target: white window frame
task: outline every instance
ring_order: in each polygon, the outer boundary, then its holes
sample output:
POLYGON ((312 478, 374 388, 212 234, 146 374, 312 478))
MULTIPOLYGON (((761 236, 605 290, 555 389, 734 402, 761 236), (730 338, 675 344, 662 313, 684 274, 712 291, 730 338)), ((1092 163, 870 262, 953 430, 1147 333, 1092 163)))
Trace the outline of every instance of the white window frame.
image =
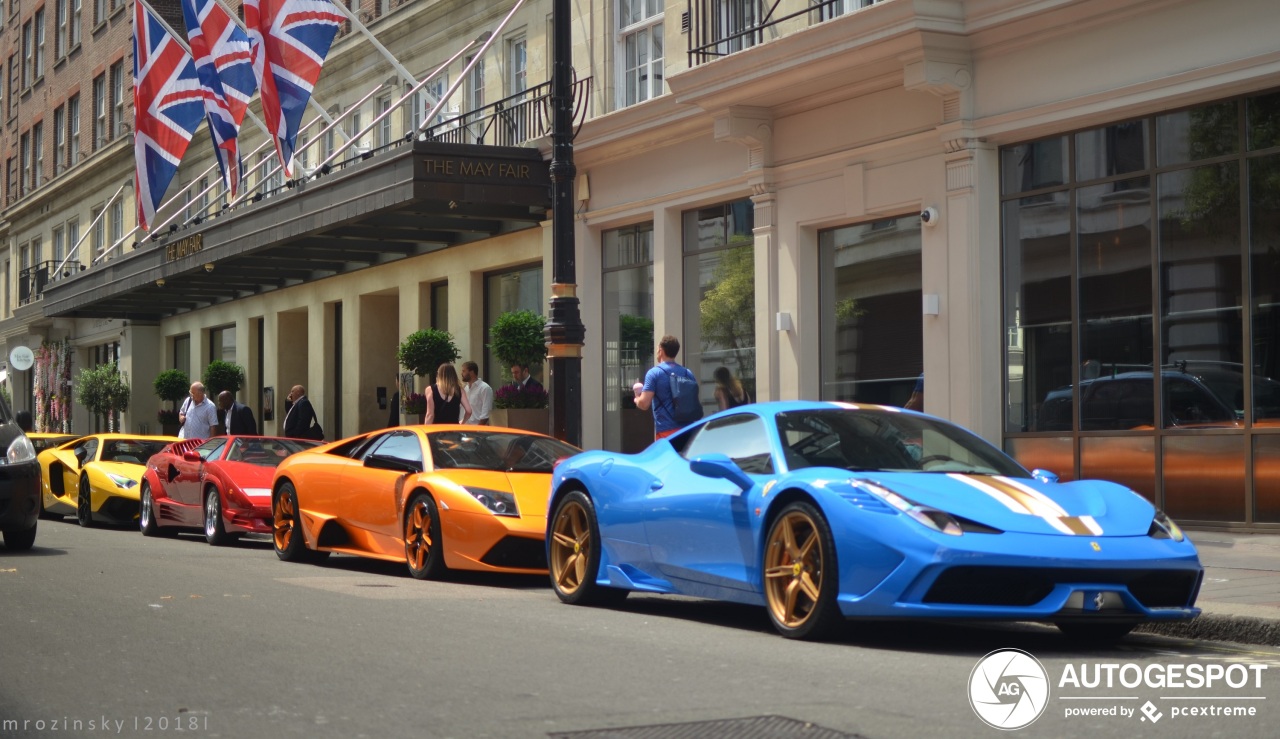
MULTIPOLYGON (((375 138, 375 148, 380 148, 390 145, 392 136, 391 121, 392 116, 388 114, 380 120, 374 132, 375 138)), ((375 98, 375 115, 381 115, 392 107, 392 101, 390 93, 375 98)))
POLYGON ((506 44, 507 80, 507 97, 511 97, 524 92, 528 89, 527 78, 527 38, 523 32, 508 39, 506 44))
POLYGON ((46 30, 45 15, 45 9, 41 7, 34 13, 35 41, 35 55, 34 78, 37 81, 43 78, 44 74, 46 30))
POLYGON ((43 183, 43 131, 44 133, 43 121, 32 124, 32 131, 33 178, 33 190, 39 188, 43 183))
POLYGON ((124 135, 126 122, 125 115, 125 74, 123 61, 115 63, 111 68, 112 81, 111 100, 113 115, 111 139, 124 135))
POLYGON ((56 178, 66 167, 66 147, 67 137, 66 114, 67 109, 65 105, 55 108, 53 116, 54 142, 53 173, 56 178))
POLYGON ((55 47, 54 51, 55 61, 61 59, 67 55, 69 46, 68 41, 68 0, 55 0, 55 47))
POLYGON ((71 4, 70 38, 67 53, 81 44, 81 30, 83 15, 82 0, 70 0, 71 4))
POLYGON ((662 0, 617 0, 616 70, 617 108, 624 108, 662 95, 665 91, 665 66, 664 10, 662 0), (637 45, 646 44, 649 59, 642 65, 632 66, 632 55, 628 46, 633 42, 637 45), (640 14, 650 13, 636 20, 631 19, 637 14, 626 14, 628 8, 640 8, 640 14), (656 49, 660 55, 654 56, 656 37, 662 45, 656 49), (628 82, 634 82, 634 88, 628 88, 628 82), (658 91, 652 90, 656 83, 658 91))
POLYGON ((108 123, 107 86, 106 73, 94 77, 93 84, 94 125, 93 134, 93 151, 107 144, 108 123))
POLYGON ((80 97, 78 93, 69 98, 67 104, 68 145, 67 160, 68 169, 78 163, 80 158, 80 97))

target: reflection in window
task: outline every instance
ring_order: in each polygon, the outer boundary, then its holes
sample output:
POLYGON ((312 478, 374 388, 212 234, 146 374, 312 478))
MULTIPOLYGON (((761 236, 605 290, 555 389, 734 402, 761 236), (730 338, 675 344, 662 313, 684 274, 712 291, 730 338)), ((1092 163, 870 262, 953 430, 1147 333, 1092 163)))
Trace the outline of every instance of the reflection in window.
POLYGON ((771 474, 773 470, 771 446, 764 422, 759 416, 744 414, 715 420, 705 425, 682 452, 683 457, 691 460, 697 457, 712 454, 722 454, 728 456, 743 471, 752 474, 771 474))
POLYGON ((647 369, 653 365, 655 346, 653 315, 653 224, 647 223, 604 232, 602 242, 604 323, 603 332, 605 356, 603 445, 605 449, 631 453, 642 449, 653 441, 652 413, 635 410, 632 383, 642 380, 647 369))
POLYGON ((754 205, 748 198, 727 204, 689 211, 684 214, 684 270, 686 322, 678 361, 692 369, 703 385, 703 403, 709 410, 715 407, 712 380, 716 368, 723 367, 739 379, 750 396, 759 399, 755 386, 756 379, 754 249, 754 205))
MULTIPOLYGON (((486 274, 485 279, 485 308, 484 361, 482 369, 489 372, 488 382, 496 388, 511 381, 510 367, 497 367, 490 348, 491 338, 488 330, 502 313, 528 310, 542 315, 545 305, 543 294, 543 267, 539 264, 503 272, 486 274)), ((544 382, 542 375, 542 364, 529 368, 535 379, 544 382)))
POLYGON ((1253 421, 1280 418, 1280 399, 1275 391, 1255 392, 1258 386, 1264 384, 1271 389, 1280 378, 1280 155, 1252 159, 1248 163, 1248 188, 1251 284, 1252 355, 1256 378, 1253 402, 1253 421))
POLYGON ((909 398, 923 369, 923 324, 921 316, 921 236, 919 216, 912 216, 876 221, 819 233, 820 296, 822 323, 821 362, 823 399, 903 406, 909 398))

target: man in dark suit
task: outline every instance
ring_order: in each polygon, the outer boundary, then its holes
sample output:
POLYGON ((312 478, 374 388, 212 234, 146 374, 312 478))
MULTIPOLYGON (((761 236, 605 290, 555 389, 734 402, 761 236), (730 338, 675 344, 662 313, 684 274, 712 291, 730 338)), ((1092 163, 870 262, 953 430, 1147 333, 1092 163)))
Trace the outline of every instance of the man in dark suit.
POLYGON ((517 363, 513 363, 510 367, 510 371, 514 381, 512 384, 518 387, 533 389, 543 389, 543 386, 530 374, 528 366, 517 363))
POLYGON ((284 436, 291 438, 323 440, 323 432, 316 420, 314 409, 305 394, 305 388, 300 385, 294 385, 287 396, 292 403, 284 421, 284 436))
POLYGON ((218 397, 218 406, 224 413, 224 420, 223 425, 228 435, 258 435, 258 430, 252 410, 247 406, 235 402, 233 393, 223 390, 218 397))

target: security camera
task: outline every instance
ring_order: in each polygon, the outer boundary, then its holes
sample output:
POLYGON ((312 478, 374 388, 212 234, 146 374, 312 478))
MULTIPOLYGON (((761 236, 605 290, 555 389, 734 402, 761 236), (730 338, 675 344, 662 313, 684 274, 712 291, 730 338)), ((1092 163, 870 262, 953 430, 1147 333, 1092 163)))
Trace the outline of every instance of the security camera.
POLYGON ((932 207, 928 207, 920 213, 920 218, 922 225, 931 227, 937 224, 940 216, 936 208, 932 207))

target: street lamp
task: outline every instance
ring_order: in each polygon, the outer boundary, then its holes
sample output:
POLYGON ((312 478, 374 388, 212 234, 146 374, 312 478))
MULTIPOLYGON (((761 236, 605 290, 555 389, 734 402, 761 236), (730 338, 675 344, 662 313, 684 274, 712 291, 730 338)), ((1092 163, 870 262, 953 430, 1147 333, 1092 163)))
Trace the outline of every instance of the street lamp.
POLYGON ((576 168, 573 162, 572 133, 573 121, 570 0, 553 0, 552 131, 552 157, 550 172, 553 187, 552 232, 552 293, 549 306, 549 316, 544 331, 548 352, 551 407, 550 430, 553 436, 581 447, 582 404, 581 359, 585 334, 576 293, 576 263, 573 215, 573 190, 576 168))

